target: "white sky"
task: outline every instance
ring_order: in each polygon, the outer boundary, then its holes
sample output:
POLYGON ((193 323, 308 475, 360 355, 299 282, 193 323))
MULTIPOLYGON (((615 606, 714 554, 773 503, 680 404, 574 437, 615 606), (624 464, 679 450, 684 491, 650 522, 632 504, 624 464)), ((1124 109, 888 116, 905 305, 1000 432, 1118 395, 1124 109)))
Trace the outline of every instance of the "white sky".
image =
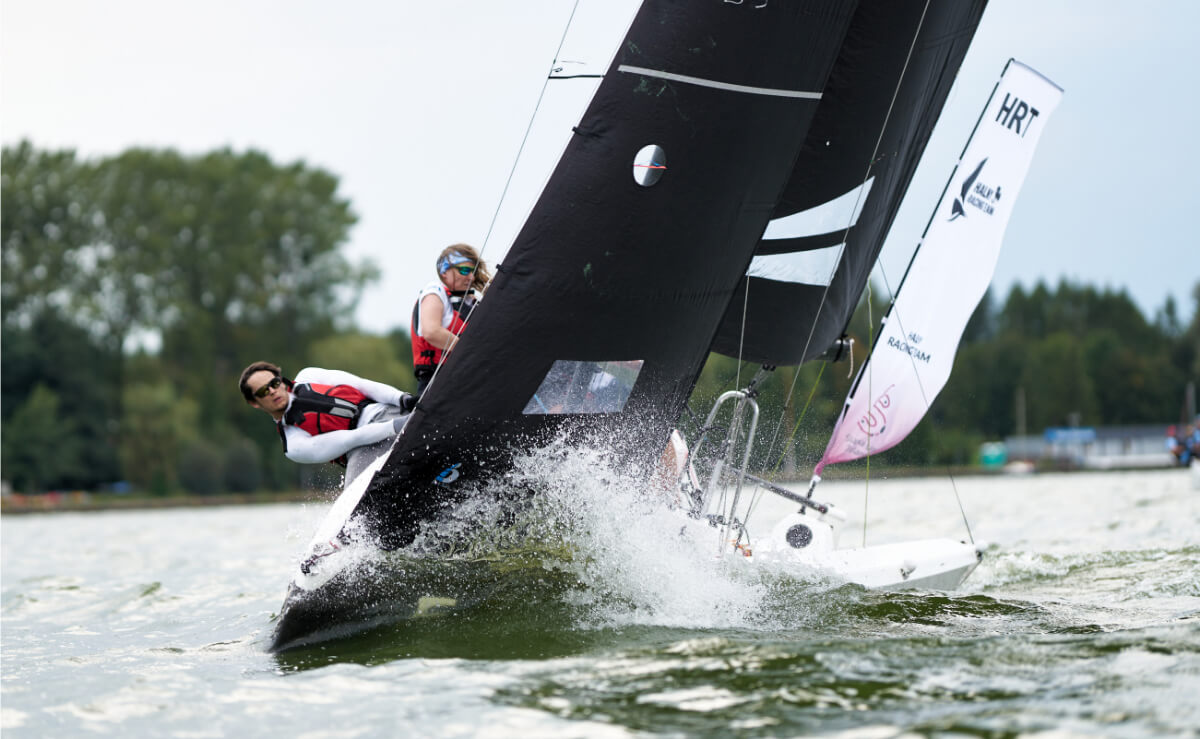
MULTIPOLYGON (((224 146, 264 149, 279 163, 300 159, 336 173, 361 220, 352 233, 349 254, 374 258, 384 277, 364 295, 358 314, 359 326, 377 332, 408 324, 416 291, 433 276, 433 260, 441 247, 457 241, 482 245, 573 6, 571 0, 403 0, 367 2, 209 0, 185 4, 153 0, 0 0, 0 139, 10 145, 25 137, 41 148, 73 147, 86 156, 113 154, 131 146, 173 147, 192 154, 224 146)), ((1200 4, 1192 0, 1082 3, 1069 0, 992 0, 885 249, 883 265, 894 287, 990 90, 1009 56, 1026 62, 1067 90, 1047 128, 1008 229, 993 285, 1001 299, 1012 284, 1068 278, 1102 287, 1126 288, 1149 317, 1173 293, 1185 320, 1192 312, 1191 288, 1200 278, 1200 255, 1192 219, 1200 209, 1197 80, 1200 58, 1191 38, 1200 26, 1200 4)), ((517 181, 507 204, 519 215, 539 182, 517 181)), ((503 218, 484 255, 493 263, 506 247, 511 227, 503 218)), ((577 18, 572 33, 593 27, 590 18, 577 18)))

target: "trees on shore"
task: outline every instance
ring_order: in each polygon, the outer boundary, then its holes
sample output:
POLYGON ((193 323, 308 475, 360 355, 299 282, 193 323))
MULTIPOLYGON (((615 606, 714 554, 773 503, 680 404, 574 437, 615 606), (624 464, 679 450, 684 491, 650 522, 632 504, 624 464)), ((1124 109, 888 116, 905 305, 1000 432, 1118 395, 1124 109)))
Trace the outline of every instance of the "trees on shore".
MULTIPOLYGON (((349 261, 343 250, 356 217, 332 174, 300 163, 277 164, 260 152, 220 150, 190 157, 171 150, 137 149, 89 162, 68 151, 41 151, 26 142, 4 149, 0 180, 2 262, 4 476, 18 488, 89 487, 124 479, 143 489, 165 491, 180 485, 180 460, 216 449, 202 469, 246 459, 246 438, 263 448, 278 443, 271 428, 248 417, 234 388, 238 371, 251 361, 265 357, 298 370, 313 345, 352 330, 352 313, 360 288, 378 275, 372 264, 349 261)), ((272 487, 294 484, 295 470, 261 454, 262 479, 272 487)))
MULTIPOLYGON (((1183 421, 1185 388, 1189 382, 1200 384, 1200 282, 1194 287, 1192 319, 1186 326, 1181 323, 1175 303, 1169 298, 1153 320, 1146 319, 1127 293, 1062 281, 1052 289, 1041 282, 1029 290, 1015 285, 999 305, 989 291, 967 325, 950 379, 924 419, 905 442, 881 456, 886 461, 912 465, 970 463, 982 442, 1025 433, 1038 434, 1050 426, 1168 424, 1183 421)), ((847 364, 778 369, 762 386, 759 400, 765 419, 782 418, 781 438, 796 436, 787 453, 773 435, 772 452, 763 451, 759 465, 811 468, 821 455, 851 381, 847 364)), ((691 404, 702 415, 719 393, 732 388, 738 364, 731 358, 712 356, 702 375, 691 404)), ((863 359, 870 337, 864 303, 851 321, 850 332, 863 359)), ((744 385, 756 368, 743 366, 740 377, 744 385)), ((877 321, 887 307, 880 303, 871 310, 877 321)))
MULTIPOLYGON (((238 371, 252 360, 271 359, 292 372, 308 364, 333 366, 413 389, 408 337, 400 328, 387 337, 356 332, 351 318, 358 295, 378 274, 372 263, 349 260, 344 249, 356 217, 332 174, 299 162, 279 165, 261 152, 220 150, 198 155, 138 148, 98 160, 83 160, 70 151, 41 151, 27 142, 4 148, 0 177, 1 310, 0 407, 4 477, 19 490, 94 489, 122 480, 146 492, 278 489, 337 476, 285 461, 272 427, 246 408, 234 388, 238 371)), ((1170 299, 1153 319, 1145 318, 1125 293, 1063 282, 1055 287, 1013 288, 1001 305, 987 297, 971 320, 949 384, 914 437, 891 453, 911 462, 965 461, 982 440, 1015 433, 1019 424, 1016 397, 1024 396, 1025 424, 1032 433, 1051 425, 1177 422, 1185 383, 1200 378, 1200 282, 1195 289, 1190 322, 1170 299)), ((761 468, 804 466, 819 456, 850 381, 845 364, 777 370, 763 387, 764 418, 780 418, 774 444, 763 446, 761 468)), ((720 391, 747 380, 755 369, 715 355, 702 372, 691 406, 701 414, 720 391)), ((851 323, 860 362, 870 333, 865 309, 851 323)))

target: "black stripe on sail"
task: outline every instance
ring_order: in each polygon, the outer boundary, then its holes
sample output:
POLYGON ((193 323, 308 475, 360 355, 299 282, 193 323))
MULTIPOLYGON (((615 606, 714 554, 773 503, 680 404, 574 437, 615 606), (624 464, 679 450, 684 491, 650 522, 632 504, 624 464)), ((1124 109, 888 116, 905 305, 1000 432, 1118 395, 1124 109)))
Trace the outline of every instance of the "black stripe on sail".
POLYGON ((797 253, 827 248, 841 244, 846 240, 848 234, 853 232, 852 228, 823 234, 786 239, 761 240, 755 250, 755 255, 767 255, 797 253))

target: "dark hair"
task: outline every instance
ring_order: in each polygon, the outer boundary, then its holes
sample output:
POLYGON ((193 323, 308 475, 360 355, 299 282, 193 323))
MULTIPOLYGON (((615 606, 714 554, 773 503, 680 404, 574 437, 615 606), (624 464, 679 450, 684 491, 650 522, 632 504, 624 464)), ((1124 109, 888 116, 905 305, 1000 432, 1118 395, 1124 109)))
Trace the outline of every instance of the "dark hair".
POLYGON ((239 388, 243 396, 247 403, 252 404, 256 401, 248 384, 249 377, 260 371, 265 370, 282 379, 282 372, 281 368, 272 363, 264 361, 257 361, 246 367, 242 372, 239 381, 239 388))

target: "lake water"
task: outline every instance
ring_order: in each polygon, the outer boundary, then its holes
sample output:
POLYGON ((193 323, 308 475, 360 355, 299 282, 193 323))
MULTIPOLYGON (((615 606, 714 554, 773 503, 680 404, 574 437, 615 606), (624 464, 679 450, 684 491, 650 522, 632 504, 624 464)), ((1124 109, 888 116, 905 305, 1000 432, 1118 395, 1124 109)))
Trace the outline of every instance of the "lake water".
MULTIPOLYGON (((463 612, 420 618, 277 657, 263 650, 295 562, 324 511, 325 504, 14 516, 2 519, 2 724, 4 736, 462 736, 527 737, 692 736, 826 736, 864 738, 903 736, 1171 737, 1200 736, 1200 497, 1186 469, 1149 472, 890 480, 823 484, 818 496, 844 507, 855 522, 868 510, 868 544, 914 536, 966 536, 954 487, 987 558, 959 591, 880 593, 816 578, 760 571, 664 545, 655 520, 581 479, 571 492, 575 554, 507 575, 488 600, 463 612)), ((843 544, 863 540, 859 523, 844 532, 843 544)))

